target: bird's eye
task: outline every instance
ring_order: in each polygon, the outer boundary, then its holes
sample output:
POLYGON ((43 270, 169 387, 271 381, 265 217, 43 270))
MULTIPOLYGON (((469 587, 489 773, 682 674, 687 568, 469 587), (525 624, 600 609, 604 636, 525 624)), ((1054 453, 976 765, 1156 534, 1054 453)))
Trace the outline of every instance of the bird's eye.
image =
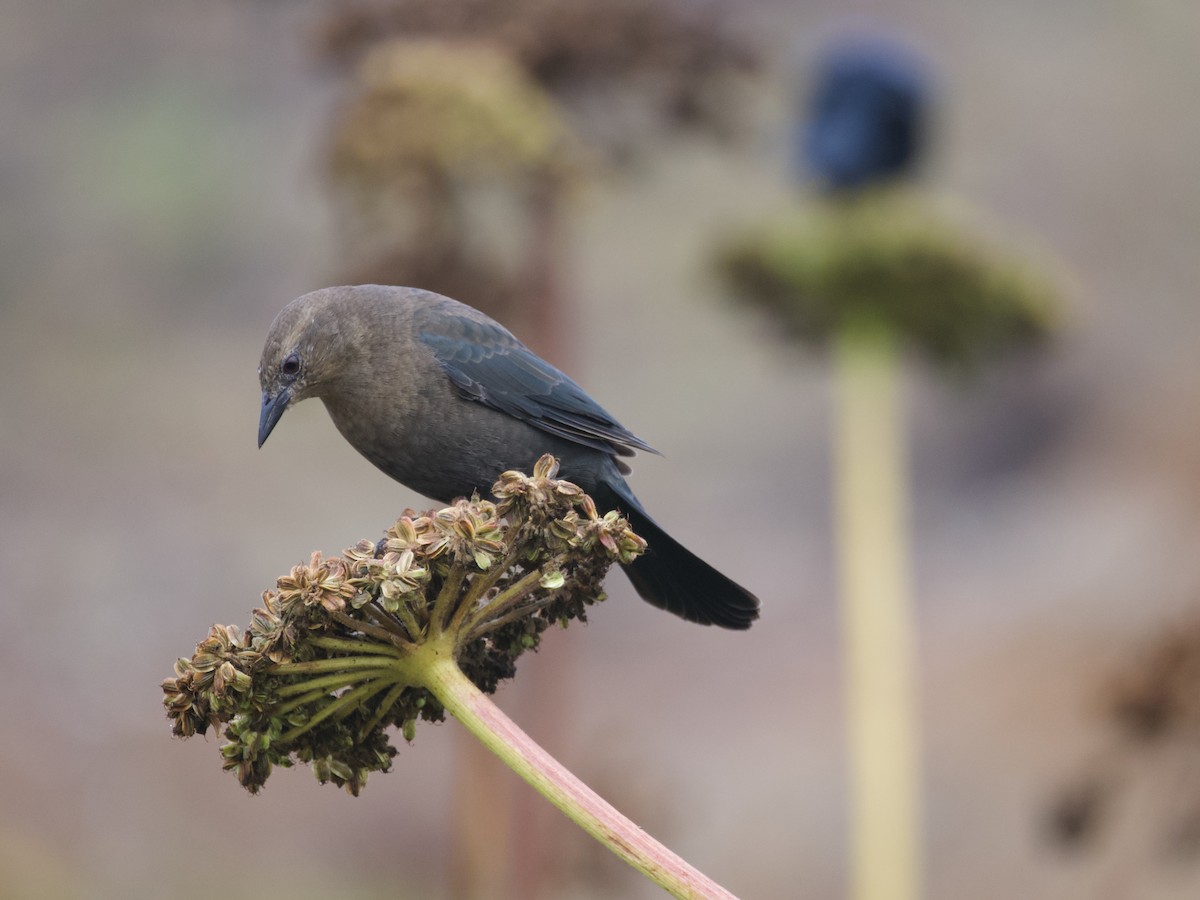
POLYGON ((290 353, 282 362, 280 366, 280 371, 284 376, 293 377, 299 373, 301 366, 299 355, 296 353, 290 353))

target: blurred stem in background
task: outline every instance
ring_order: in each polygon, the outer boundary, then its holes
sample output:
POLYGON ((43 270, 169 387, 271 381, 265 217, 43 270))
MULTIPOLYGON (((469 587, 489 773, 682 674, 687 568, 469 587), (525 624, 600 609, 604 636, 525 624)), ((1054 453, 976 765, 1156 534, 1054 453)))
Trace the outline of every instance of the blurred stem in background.
POLYGON ((924 144, 931 87, 923 62, 901 42, 878 35, 833 41, 819 61, 796 117, 794 149, 799 176, 816 184, 830 201, 818 214, 818 233, 801 230, 776 243, 766 267, 743 248, 739 260, 729 259, 736 278, 787 301, 795 330, 833 345, 836 399, 833 438, 835 517, 839 563, 849 756, 852 897, 858 900, 916 900, 921 894, 919 738, 914 615, 910 589, 907 459, 900 403, 900 342, 906 335, 904 312, 897 318, 896 287, 921 269, 921 253, 874 271, 870 259, 894 250, 895 236, 886 225, 862 237, 880 187, 908 176, 919 161, 924 144))
POLYGON ((844 639, 851 806, 852 896, 859 900, 916 900, 921 894, 921 806, 916 628, 909 572, 909 494, 900 389, 902 348, 917 350, 946 372, 970 373, 988 358, 1036 343, 1053 326, 1056 287, 1020 262, 1008 260, 974 236, 980 224, 956 206, 897 187, 921 159, 931 86, 922 60, 903 44, 877 35, 836 41, 818 64, 811 92, 796 125, 797 159, 825 196, 731 240, 718 263, 739 296, 770 311, 785 333, 804 343, 832 347, 837 395, 834 440, 836 517, 844 639))
POLYGON ((920 835, 919 718, 909 560, 907 462, 902 413, 900 356, 897 337, 886 323, 862 316, 844 324, 835 344, 836 418, 833 439, 836 468, 835 513, 841 589, 850 757, 853 897, 863 900, 916 900, 920 895, 920 835))
POLYGON ((837 387, 834 453, 837 476, 837 514, 851 756, 853 880, 857 900, 910 900, 919 896, 921 827, 919 795, 917 664, 913 649, 915 624, 909 589, 908 491, 900 401, 901 350, 917 350, 947 373, 971 373, 987 359, 1037 343, 1054 326, 1056 286, 1022 263, 1003 258, 987 244, 971 238, 971 222, 901 191, 875 190, 836 203, 814 204, 746 232, 724 248, 719 265, 739 297, 768 309, 787 334, 804 343, 832 345, 837 387))
POLYGON ((853 878, 857 900, 910 900, 919 896, 920 809, 915 621, 908 590, 908 492, 900 401, 901 350, 916 350, 945 372, 960 375, 975 371, 984 361, 1038 343, 1054 326, 1058 298, 1055 284, 1021 262, 1004 258, 987 243, 973 238, 979 224, 950 207, 897 190, 874 189, 830 203, 812 204, 747 231, 724 247, 718 264, 739 297, 769 310, 784 333, 801 342, 832 347, 838 392, 834 448, 837 477, 837 513, 851 755, 853 878))

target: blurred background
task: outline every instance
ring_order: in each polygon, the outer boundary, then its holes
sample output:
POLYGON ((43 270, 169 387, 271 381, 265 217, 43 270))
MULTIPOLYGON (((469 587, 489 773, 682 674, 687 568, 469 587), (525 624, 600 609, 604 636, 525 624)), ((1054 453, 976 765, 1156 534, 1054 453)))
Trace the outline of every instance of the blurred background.
MULTIPOLYGON (((217 737, 173 741, 158 684, 215 622, 245 624, 260 592, 313 550, 340 551, 424 501, 386 480, 335 433, 319 403, 299 407, 262 451, 255 449, 260 341, 275 313, 293 296, 330 283, 408 274, 484 306, 561 361, 604 406, 665 454, 641 457, 632 483, 658 519, 687 544, 756 592, 763 618, 745 635, 689 626, 636 599, 620 576, 586 628, 552 636, 497 702, 553 754, 659 839, 743 898, 837 898, 846 895, 846 774, 830 515, 827 360, 780 341, 769 320, 733 302, 713 272, 713 249, 732 229, 797 201, 790 145, 798 72, 845 15, 848 5, 759 0, 550 15, 536 3, 469 3, 472 34, 469 48, 423 48, 417 72, 368 61, 383 39, 471 32, 431 4, 10 0, 0 7, 0 896, 26 898, 658 896, 660 893, 562 819, 535 826, 498 824, 553 850, 531 877, 525 848, 491 890, 469 886, 459 833, 499 795, 520 808, 528 789, 499 767, 481 783, 465 777, 464 743, 454 722, 420 730, 359 799, 320 785, 303 768, 277 772, 261 797, 250 798, 220 769, 217 737), (355 105, 414 77, 421 87, 480 68, 479 82, 514 104, 481 138, 454 124, 450 162, 415 140, 400 162, 346 130, 392 120, 355 105)), ((876 22, 904 31, 937 65, 937 131, 922 177, 1037 242, 1073 275, 1073 305, 1063 335, 1041 352, 949 384, 916 363, 908 371, 920 660, 926 894, 931 898, 1195 898, 1200 862, 1200 744, 1195 716, 1169 741, 1130 743, 1113 717, 1114 695, 1191 627, 1200 604, 1200 7, 1188 1, 874 3, 850 5, 876 22)))

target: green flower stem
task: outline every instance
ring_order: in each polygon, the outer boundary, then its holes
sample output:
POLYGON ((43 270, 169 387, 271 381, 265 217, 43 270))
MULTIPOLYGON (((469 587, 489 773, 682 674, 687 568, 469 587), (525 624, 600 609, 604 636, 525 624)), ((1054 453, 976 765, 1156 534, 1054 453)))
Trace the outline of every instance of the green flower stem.
POLYGON ((360 739, 375 729, 399 699, 401 694, 409 685, 403 681, 398 681, 378 705, 376 713, 363 727, 360 731, 360 739))
POLYGON ((457 720, 507 765, 587 832, 648 878, 678 898, 720 898, 735 900, 734 896, 652 838, 601 798, 536 744, 496 707, 459 669, 448 642, 423 646, 419 680, 457 720))
POLYGON ((394 612, 390 612, 377 608, 372 610, 371 614, 377 615, 383 624, 379 630, 387 632, 389 628, 393 629, 400 628, 406 633, 407 639, 395 636, 391 639, 401 645, 406 652, 410 651, 422 637, 423 630, 415 614, 406 601, 401 601, 394 612))
MULTIPOLYGON (((348 672, 338 672, 316 678, 305 679, 279 688, 275 691, 280 698, 295 697, 308 697, 311 693, 316 696, 373 678, 380 677, 391 672, 385 659, 378 669, 365 670, 358 669, 348 672)), ((294 708, 288 703, 287 709, 294 708)))
POLYGON ((386 689, 394 688, 397 683, 395 676, 376 678, 366 682, 354 690, 348 691, 341 695, 317 715, 331 716, 336 720, 341 720, 353 713, 370 698, 386 689))
POLYGON ((482 621, 493 619, 502 615, 522 600, 540 581, 544 574, 543 566, 529 572, 498 594, 484 606, 470 612, 467 622, 462 628, 463 633, 471 633, 482 621))
POLYGON ((434 604, 430 622, 430 631, 433 636, 441 635, 446 628, 454 603, 460 598, 462 585, 466 577, 466 564, 460 561, 454 561, 446 576, 434 604))
POLYGON ((920 808, 917 695, 914 650, 914 617, 909 590, 907 523, 906 456, 898 397, 899 369, 896 336, 882 323, 863 321, 844 325, 835 350, 838 392, 835 435, 837 468, 836 505, 846 667, 851 776, 853 896, 857 900, 916 900, 920 895, 920 808))
MULTIPOLYGON (((274 711, 274 715, 283 718, 295 710, 312 703, 328 698, 331 691, 349 686, 360 681, 356 675, 353 679, 345 675, 338 675, 338 683, 313 689, 302 694, 294 695, 292 699, 280 704, 274 711)), ((308 683, 304 683, 302 687, 309 687, 308 683)))
MULTIPOLYGON (((330 610, 331 617, 345 625, 352 630, 362 632, 390 646, 405 652, 410 651, 414 645, 411 641, 421 633, 415 621, 403 620, 398 629, 394 623, 375 624, 354 618, 343 611, 330 610), (396 633, 400 628, 404 631, 403 635, 396 633), (387 628, 387 624, 393 624, 392 629, 387 628)), ((384 613, 381 609, 375 608, 376 617, 384 613)))
POLYGON ((282 735, 281 741, 287 743, 306 733, 330 717, 341 718, 351 713, 371 696, 395 683, 394 679, 385 676, 376 678, 353 690, 344 693, 312 716, 308 721, 289 730, 282 735))
POLYGON ((498 579, 501 573, 497 571, 497 567, 494 563, 491 572, 481 577, 472 580, 465 594, 460 600, 447 627, 447 631, 454 634, 463 633, 463 622, 478 609, 480 600, 498 579))
MULTIPOLYGON (((395 672, 381 668, 377 671, 359 672, 352 674, 343 673, 316 679, 304 683, 305 688, 314 684, 320 684, 320 686, 293 698, 286 703, 281 703, 275 711, 276 715, 286 715, 296 709, 321 700, 330 700, 330 692, 365 682, 387 686, 396 682, 395 672)), ((300 734, 305 732, 294 732, 300 734)))
POLYGON ((494 587, 505 573, 520 561, 522 553, 522 547, 518 544, 510 549, 507 555, 500 562, 493 562, 491 569, 481 576, 474 578, 469 586, 460 606, 460 612, 455 617, 460 618, 463 607, 468 610, 473 609, 492 587, 494 587))
MULTIPOLYGON (((311 639, 310 643, 321 648, 346 652, 376 654, 398 658, 403 655, 399 649, 390 644, 373 644, 365 641, 331 637, 316 637, 311 639)), ((363 623, 355 621, 355 626, 361 629, 363 623)))
POLYGON ((399 662, 398 658, 386 657, 382 654, 371 654, 366 656, 327 658, 301 662, 286 662, 276 664, 270 668, 271 672, 281 675, 300 675, 328 673, 348 670, 377 668, 389 665, 394 658, 399 662))
POLYGON ((487 618, 465 632, 467 641, 474 640, 515 620, 534 613, 538 610, 554 602, 555 597, 551 595, 521 607, 512 609, 497 618, 487 618))

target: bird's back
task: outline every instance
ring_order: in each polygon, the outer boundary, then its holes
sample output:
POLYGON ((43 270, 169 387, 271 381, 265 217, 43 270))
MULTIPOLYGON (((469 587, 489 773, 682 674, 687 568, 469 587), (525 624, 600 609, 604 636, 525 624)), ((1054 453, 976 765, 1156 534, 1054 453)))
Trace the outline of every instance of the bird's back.
POLYGON ((478 491, 486 495, 499 473, 508 469, 528 471, 542 454, 551 453, 561 460, 563 477, 578 479, 584 488, 619 470, 609 457, 647 446, 614 421, 569 378, 532 354, 502 326, 470 307, 430 292, 406 288, 366 287, 353 296, 351 316, 374 324, 358 329, 361 342, 340 378, 320 395, 339 431, 359 452, 388 475, 420 493, 443 502, 478 491))

